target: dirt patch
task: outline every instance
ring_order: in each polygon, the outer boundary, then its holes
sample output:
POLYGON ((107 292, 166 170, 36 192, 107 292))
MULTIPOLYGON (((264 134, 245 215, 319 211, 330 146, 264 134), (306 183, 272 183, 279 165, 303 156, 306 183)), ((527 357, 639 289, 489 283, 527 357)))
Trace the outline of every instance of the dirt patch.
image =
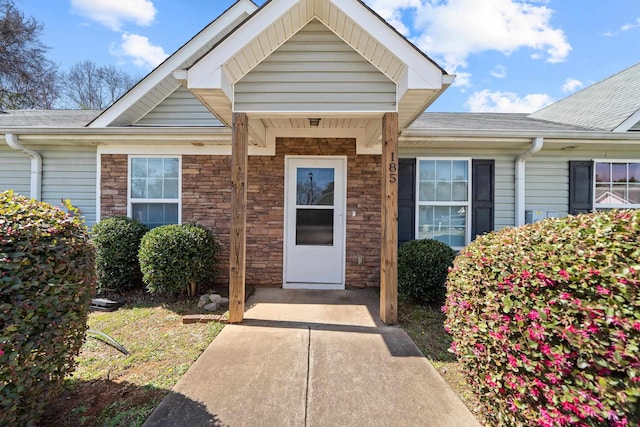
POLYGON ((109 409, 117 409, 120 413, 147 407, 150 402, 158 402, 167 394, 169 390, 156 389, 141 387, 131 383, 105 380, 94 380, 86 382, 73 382, 68 384, 67 388, 54 398, 41 420, 40 427, 55 425, 61 427, 93 426, 102 425, 101 421, 108 422, 109 409))

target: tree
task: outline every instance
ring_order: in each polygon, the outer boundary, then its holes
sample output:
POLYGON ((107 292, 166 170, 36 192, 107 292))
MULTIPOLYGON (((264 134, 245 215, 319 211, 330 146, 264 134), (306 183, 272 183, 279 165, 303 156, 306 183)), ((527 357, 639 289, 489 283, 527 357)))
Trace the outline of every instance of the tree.
POLYGON ((136 80, 125 72, 112 65, 100 66, 89 60, 84 60, 73 65, 68 72, 61 73, 59 82, 61 101, 66 107, 71 108, 100 110, 109 106, 136 84, 136 80))
POLYGON ((16 8, 14 0, 0 0, 0 109, 10 109, 51 108, 57 97, 57 65, 48 59, 46 55, 48 48, 41 43, 40 37, 44 28, 34 17, 25 17, 23 13, 16 8))

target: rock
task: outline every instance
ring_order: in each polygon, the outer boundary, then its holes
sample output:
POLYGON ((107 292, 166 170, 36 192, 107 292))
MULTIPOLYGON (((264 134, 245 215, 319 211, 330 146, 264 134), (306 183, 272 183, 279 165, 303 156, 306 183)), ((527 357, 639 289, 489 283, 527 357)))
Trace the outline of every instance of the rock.
POLYGON ((205 311, 206 310, 212 312, 216 311, 218 308, 218 304, 216 303, 211 303, 204 306, 205 311))
POLYGON ((203 308, 207 303, 209 300, 209 295, 202 295, 199 300, 198 302, 198 306, 199 308, 203 308))
POLYGON ((216 304, 220 304, 221 299, 222 299, 220 295, 216 294, 212 294, 208 296, 211 302, 216 304))
POLYGON ((220 307, 221 306, 227 307, 229 304, 229 299, 227 298, 222 297, 219 303, 220 307))

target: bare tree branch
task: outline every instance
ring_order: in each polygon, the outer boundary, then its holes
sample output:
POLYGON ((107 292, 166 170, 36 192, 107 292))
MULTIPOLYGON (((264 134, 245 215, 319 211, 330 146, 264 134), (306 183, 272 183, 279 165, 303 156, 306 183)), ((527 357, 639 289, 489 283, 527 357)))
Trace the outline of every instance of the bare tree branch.
POLYGON ((46 57, 48 48, 41 43, 40 39, 44 26, 32 17, 25 17, 23 13, 16 8, 14 0, 0 0, 0 109, 52 108, 58 94, 57 81, 57 65, 46 57))
POLYGON ((61 73, 59 82, 62 103, 68 108, 91 109, 103 109, 110 105, 135 85, 136 80, 126 73, 111 65, 107 66, 98 66, 90 60, 84 60, 73 65, 69 71, 61 73))

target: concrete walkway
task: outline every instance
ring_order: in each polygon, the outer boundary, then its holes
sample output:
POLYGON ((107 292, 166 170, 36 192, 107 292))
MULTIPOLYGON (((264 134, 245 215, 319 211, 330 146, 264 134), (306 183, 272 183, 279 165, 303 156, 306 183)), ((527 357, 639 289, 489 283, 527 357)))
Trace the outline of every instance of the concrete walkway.
POLYGON ((295 291, 276 289, 259 289, 247 302, 248 308, 243 325, 227 325, 219 335, 151 415, 144 426, 403 426, 480 426, 471 414, 401 328, 384 326, 379 320, 379 301, 375 292, 367 290, 329 291, 295 291))

